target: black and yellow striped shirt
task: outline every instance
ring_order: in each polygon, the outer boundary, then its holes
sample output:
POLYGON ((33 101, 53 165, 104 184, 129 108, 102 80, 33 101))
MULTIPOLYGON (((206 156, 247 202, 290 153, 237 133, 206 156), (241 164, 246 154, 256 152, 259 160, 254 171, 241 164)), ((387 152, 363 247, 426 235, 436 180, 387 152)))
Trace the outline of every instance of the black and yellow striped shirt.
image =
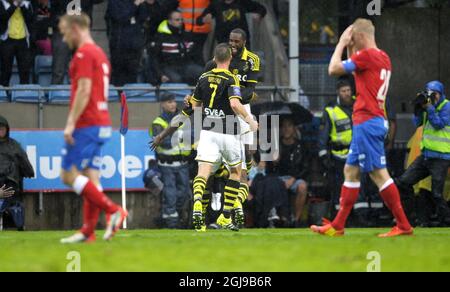
MULTIPOLYGON (((234 57, 231 62, 229 71, 235 75, 239 80, 241 89, 242 97, 242 104, 249 104, 254 97, 254 89, 258 82, 259 77, 261 68, 260 59, 258 56, 244 47, 240 56, 234 57)), ((216 67, 216 63, 212 60, 207 63, 205 67, 205 71, 209 71, 216 67)))
MULTIPOLYGON (((228 70, 220 69, 214 69, 205 73, 200 77, 191 100, 197 102, 202 103, 203 107, 203 129, 207 130, 211 130, 218 127, 225 130, 227 126, 227 118, 231 119, 236 116, 230 105, 230 100, 236 98, 241 100, 240 82, 238 78, 228 70)), ((182 113, 189 115, 192 113, 185 109, 182 113)), ((235 126, 233 133, 239 132, 235 126)), ((229 133, 228 128, 226 133, 229 133)))

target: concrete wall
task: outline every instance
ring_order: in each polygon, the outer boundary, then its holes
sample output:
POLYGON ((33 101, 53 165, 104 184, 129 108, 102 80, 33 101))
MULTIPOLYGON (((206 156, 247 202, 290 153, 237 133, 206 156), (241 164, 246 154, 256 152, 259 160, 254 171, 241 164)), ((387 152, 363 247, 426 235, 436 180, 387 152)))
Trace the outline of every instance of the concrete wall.
MULTIPOLYGON (((22 129, 39 128, 39 106, 35 104, 7 103, 2 103, 0 106, 0 114, 9 120, 11 127, 17 129, 22 129)), ((130 127, 135 128, 147 128, 150 124, 160 113, 160 107, 158 103, 129 103, 129 110, 130 113, 129 118, 130 127)), ((68 105, 43 105, 42 110, 43 124, 43 128, 64 128, 68 112, 68 105)), ((119 127, 120 123, 120 103, 110 103, 110 111, 114 127, 119 127)))
POLYGON ((450 15, 450 9, 437 10, 433 9, 402 8, 393 10, 388 9, 376 20, 377 32, 377 39, 380 47, 390 55, 393 63, 393 72, 391 83, 390 96, 394 102, 395 108, 399 111, 405 106, 410 113, 413 107, 408 104, 429 80, 440 79, 450 88, 450 21, 448 15, 450 15))
MULTIPOLYGON (((39 212, 39 194, 34 193, 24 194, 24 204, 26 212, 25 219, 26 230, 71 230, 80 228, 82 224, 82 202, 81 198, 73 193, 44 193, 42 203, 43 209, 39 212)), ((128 225, 130 229, 156 228, 160 215, 160 197, 147 193, 128 193, 127 198, 129 212, 128 225)), ((114 201, 120 203, 121 199, 120 193, 108 193, 114 201)), ((105 222, 103 214, 99 221, 98 228, 105 228, 105 222)))

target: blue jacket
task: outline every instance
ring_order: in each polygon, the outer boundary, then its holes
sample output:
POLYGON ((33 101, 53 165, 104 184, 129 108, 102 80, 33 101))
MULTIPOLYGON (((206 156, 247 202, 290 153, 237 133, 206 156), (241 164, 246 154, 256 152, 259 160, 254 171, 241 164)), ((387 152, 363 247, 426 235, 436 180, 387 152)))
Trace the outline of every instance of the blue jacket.
MULTIPOLYGON (((428 107, 426 111, 427 113, 427 118, 432 126, 437 130, 443 129, 447 126, 450 126, 450 103, 448 103, 444 106, 440 112, 436 113, 436 108, 445 101, 445 96, 443 96, 437 105, 428 107)), ((422 154, 427 158, 434 158, 441 159, 450 160, 450 154, 445 154, 425 149, 423 149, 422 154)), ((423 111, 420 114, 415 116, 415 121, 417 128, 425 124, 424 118, 423 111)))

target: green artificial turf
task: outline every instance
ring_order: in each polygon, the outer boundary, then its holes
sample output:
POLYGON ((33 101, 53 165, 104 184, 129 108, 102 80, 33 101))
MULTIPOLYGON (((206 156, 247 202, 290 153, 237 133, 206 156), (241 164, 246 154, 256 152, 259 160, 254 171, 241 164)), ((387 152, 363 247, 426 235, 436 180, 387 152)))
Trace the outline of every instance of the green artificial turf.
POLYGON ((417 229, 415 236, 387 239, 378 239, 376 234, 387 229, 348 229, 345 238, 328 238, 313 234, 309 230, 301 229, 276 230, 272 229, 260 230, 242 230, 238 233, 223 231, 210 231, 203 233, 185 230, 148 230, 120 231, 111 243, 101 241, 102 232, 97 232, 98 239, 96 243, 65 246, 58 243, 60 238, 71 234, 71 232, 0 232, 0 271, 66 271, 69 263, 70 252, 78 252, 80 256, 80 271, 196 271, 225 272, 250 271, 261 272, 284 271, 367 271, 367 265, 372 266, 367 258, 370 251, 380 254, 381 271, 450 271, 450 252, 449 247, 450 229, 417 229))

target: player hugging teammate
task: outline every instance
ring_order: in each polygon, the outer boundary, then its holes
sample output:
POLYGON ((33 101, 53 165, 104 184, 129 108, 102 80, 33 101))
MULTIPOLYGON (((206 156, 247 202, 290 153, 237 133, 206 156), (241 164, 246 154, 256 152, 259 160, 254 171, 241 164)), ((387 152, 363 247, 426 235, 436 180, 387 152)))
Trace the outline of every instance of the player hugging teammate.
POLYGON ((221 44, 216 47, 214 57, 215 67, 201 76, 190 100, 191 106, 184 109, 182 114, 175 118, 170 127, 154 139, 152 147, 156 147, 164 138, 172 132, 189 116, 198 108, 203 110, 202 129, 197 151, 198 155, 196 159, 199 165, 198 174, 194 181, 193 191, 194 195, 193 220, 195 229, 199 231, 206 231, 204 216, 205 204, 203 197, 207 188, 208 181, 212 174, 224 168, 222 166, 225 162, 229 170, 229 176, 226 183, 224 194, 224 206, 223 211, 216 223, 223 228, 235 231, 239 230, 237 224, 233 223, 231 216, 233 209, 242 204, 245 199, 243 194, 248 194, 248 187, 246 183, 241 183, 243 163, 243 148, 241 138, 244 133, 241 126, 245 122, 245 129, 250 133, 257 131, 258 125, 253 117, 241 103, 242 98, 240 82, 236 75, 229 71, 232 60, 232 51, 228 44, 221 44))
MULTIPOLYGON (((240 88, 240 99, 247 115, 251 116, 251 110, 250 103, 257 97, 255 90, 260 72, 260 60, 258 56, 250 51, 246 48, 247 34, 242 29, 236 29, 231 32, 228 45, 231 50, 232 58, 228 67, 226 76, 231 80, 235 80, 234 88, 240 88)), ((248 172, 252 166, 252 157, 250 151, 250 145, 254 145, 254 132, 250 129, 250 125, 241 117, 238 116, 240 132, 241 154, 242 167, 239 181, 241 182, 238 191, 237 197, 232 206, 226 206, 232 203, 226 201, 226 193, 225 196, 225 207, 231 209, 234 213, 234 221, 233 226, 229 225, 233 230, 237 230, 239 226, 244 225, 244 220, 243 203, 248 199, 249 189, 247 183, 248 172)), ((197 180, 197 187, 201 185, 202 193, 202 223, 201 227, 196 229, 203 231, 206 230, 206 211, 211 199, 211 192, 214 185, 214 180, 218 177, 228 179, 230 176, 230 161, 222 161, 214 166, 213 170, 214 176, 208 179, 202 178, 197 180)), ((193 101, 190 96, 186 99, 187 107, 183 110, 183 114, 175 118, 172 123, 170 128, 168 128, 155 138, 152 144, 153 149, 157 147, 165 137, 169 136, 175 132, 179 125, 185 121, 185 119, 193 113, 191 102, 193 101)), ((218 68, 217 57, 208 62, 205 68, 206 75, 218 68)), ((205 111, 212 113, 210 108, 205 108, 205 111)), ((215 86, 213 82, 208 86, 215 86)), ((212 81, 214 80, 213 76, 210 76, 212 81)), ((227 46, 224 43, 220 46, 227 46)), ((196 185, 193 186, 195 192, 196 185)), ((202 151, 198 148, 198 152, 202 151)))

